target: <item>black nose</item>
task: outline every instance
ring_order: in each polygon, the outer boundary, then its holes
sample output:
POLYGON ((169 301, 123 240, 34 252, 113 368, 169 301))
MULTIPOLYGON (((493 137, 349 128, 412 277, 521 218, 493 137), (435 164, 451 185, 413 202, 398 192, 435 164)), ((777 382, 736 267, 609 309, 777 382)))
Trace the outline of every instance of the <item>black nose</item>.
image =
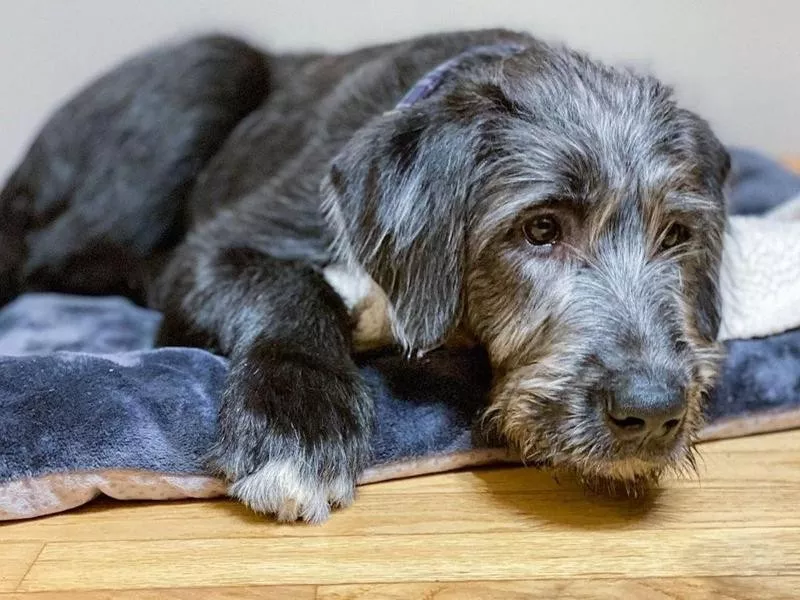
POLYGON ((608 420, 611 428, 620 439, 629 440, 638 440, 647 436, 660 437, 671 437, 676 433, 686 410, 684 388, 647 378, 635 377, 630 382, 621 386, 611 398, 607 408, 608 420))

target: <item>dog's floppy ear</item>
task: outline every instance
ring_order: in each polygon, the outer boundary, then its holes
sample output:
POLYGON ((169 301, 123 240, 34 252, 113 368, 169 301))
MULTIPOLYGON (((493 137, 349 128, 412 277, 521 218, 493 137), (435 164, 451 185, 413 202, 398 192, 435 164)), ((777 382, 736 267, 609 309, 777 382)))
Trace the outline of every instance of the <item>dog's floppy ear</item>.
POLYGON ((699 334, 709 341, 716 340, 721 322, 721 300, 719 290, 719 274, 726 217, 725 194, 726 183, 731 167, 730 155, 705 122, 701 121, 695 139, 695 147, 698 154, 705 186, 715 201, 719 203, 721 209, 717 215, 716 222, 710 223, 706 230, 707 240, 700 270, 702 274, 697 287, 697 309, 696 325, 699 334))
POLYGON ((457 323, 462 307, 461 295, 465 261, 468 206, 478 140, 467 124, 446 116, 443 108, 429 105, 391 112, 373 120, 354 135, 332 162, 322 190, 327 216, 336 233, 340 257, 363 268, 386 293, 391 304, 394 333, 407 349, 427 349, 440 343, 457 323))

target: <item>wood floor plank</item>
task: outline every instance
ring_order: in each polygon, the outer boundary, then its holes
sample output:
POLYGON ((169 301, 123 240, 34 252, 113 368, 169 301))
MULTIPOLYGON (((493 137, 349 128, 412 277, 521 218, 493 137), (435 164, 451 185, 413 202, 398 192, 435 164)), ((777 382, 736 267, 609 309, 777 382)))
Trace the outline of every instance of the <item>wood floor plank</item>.
POLYGON ((26 523, 7 525, 0 533, 0 539, 19 541, 121 541, 152 540, 314 537, 349 535, 395 535, 437 533, 495 533, 521 531, 556 531, 566 526, 593 529, 635 530, 656 532, 666 529, 769 527, 800 527, 800 511, 788 510, 798 499, 800 486, 781 485, 737 488, 735 502, 719 502, 723 489, 708 484, 695 488, 674 488, 665 490, 644 501, 627 501, 588 496, 578 488, 522 493, 470 493, 441 495, 425 493, 392 496, 364 494, 351 508, 335 513, 330 521, 322 527, 276 524, 233 502, 204 502, 140 506, 120 503, 103 505, 101 509, 79 511, 26 523), (764 502, 767 489, 770 501, 764 502))
POLYGON ((547 598, 562 599, 617 600, 621 598, 636 600, 674 600, 678 599, 711 600, 780 600, 797 598, 800 587, 800 577, 707 577, 690 579, 686 578, 612 579, 603 580, 589 579, 542 580, 486 582, 426 583, 327 586, 319 587, 317 600, 454 600, 472 598, 484 600, 522 600, 547 598))
POLYGON ((313 586, 258 586, 260 587, 198 588, 170 588, 131 590, 71 591, 38 592, 0 593, 0 600, 199 600, 203 599, 226 600, 314 600, 317 589, 313 586))
POLYGON ((778 451, 787 452, 800 451, 800 438, 797 434, 797 430, 756 435, 698 444, 698 448, 704 453, 747 452, 745 453, 778 451))
POLYGON ((0 541, 0 592, 11 591, 15 590, 43 547, 42 543, 9 543, 0 541))
POLYGON ((175 540, 124 542, 63 542, 47 544, 18 589, 25 592, 70 589, 116 589, 173 586, 184 587, 205 586, 326 584, 376 582, 495 580, 580 577, 674 577, 800 575, 800 528, 703 529, 669 530, 658 532, 588 530, 566 527, 559 531, 488 534, 460 534, 218 540, 175 540))
POLYGON ((367 584, 320 586, 316 595, 314 586, 287 586, 212 588, 186 588, 127 590, 0 593, 0 600, 191 600, 207 598, 218 600, 310 600, 316 597, 320 600, 454 600, 473 598, 484 600, 522 600, 543 598, 601 600, 616 600, 623 598, 650 600, 672 600, 686 598, 696 600, 780 600, 797 598, 797 591, 800 587, 800 577, 701 577, 703 578, 587 579, 458 582, 452 583, 427 582, 392 584, 367 584))

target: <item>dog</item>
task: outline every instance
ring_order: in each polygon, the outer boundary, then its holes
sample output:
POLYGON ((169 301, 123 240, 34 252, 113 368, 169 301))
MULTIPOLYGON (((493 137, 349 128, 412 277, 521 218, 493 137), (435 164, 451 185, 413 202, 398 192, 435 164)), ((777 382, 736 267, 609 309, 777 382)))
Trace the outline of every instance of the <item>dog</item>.
POLYGON ((718 274, 725 221, 724 186, 731 161, 705 120, 675 104, 671 90, 652 77, 598 63, 585 55, 511 30, 489 30, 431 35, 342 54, 269 54, 226 35, 199 38, 136 56, 96 81, 54 113, 3 190, 0 273, 4 302, 29 289, 126 295, 164 313, 158 344, 202 346, 230 357, 231 367, 220 409, 218 440, 209 455, 210 465, 230 482, 229 493, 254 510, 288 521, 322 522, 334 508, 353 502, 356 479, 369 460, 368 440, 374 419, 372 400, 353 359, 356 351, 393 345, 412 357, 447 345, 480 344, 488 354, 494 374, 484 429, 517 451, 527 463, 574 473, 589 486, 637 492, 654 485, 661 474, 693 467, 691 441, 701 422, 703 402, 720 365, 718 274))

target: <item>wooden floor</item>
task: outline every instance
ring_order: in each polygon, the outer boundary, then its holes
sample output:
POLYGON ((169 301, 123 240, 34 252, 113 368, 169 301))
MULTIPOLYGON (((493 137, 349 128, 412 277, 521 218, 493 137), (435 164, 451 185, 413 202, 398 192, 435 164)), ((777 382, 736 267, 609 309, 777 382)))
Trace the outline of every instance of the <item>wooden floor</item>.
POLYGON ((642 503, 588 497, 569 482, 557 483, 545 473, 518 468, 477 470, 364 486, 356 505, 335 515, 325 526, 275 525, 228 501, 131 504, 103 501, 69 513, 28 522, 0 525, 0 599, 103 599, 286 598, 299 599, 394 598, 398 599, 507 598, 800 598, 800 431, 704 444, 700 480, 669 482, 662 492, 642 503))

